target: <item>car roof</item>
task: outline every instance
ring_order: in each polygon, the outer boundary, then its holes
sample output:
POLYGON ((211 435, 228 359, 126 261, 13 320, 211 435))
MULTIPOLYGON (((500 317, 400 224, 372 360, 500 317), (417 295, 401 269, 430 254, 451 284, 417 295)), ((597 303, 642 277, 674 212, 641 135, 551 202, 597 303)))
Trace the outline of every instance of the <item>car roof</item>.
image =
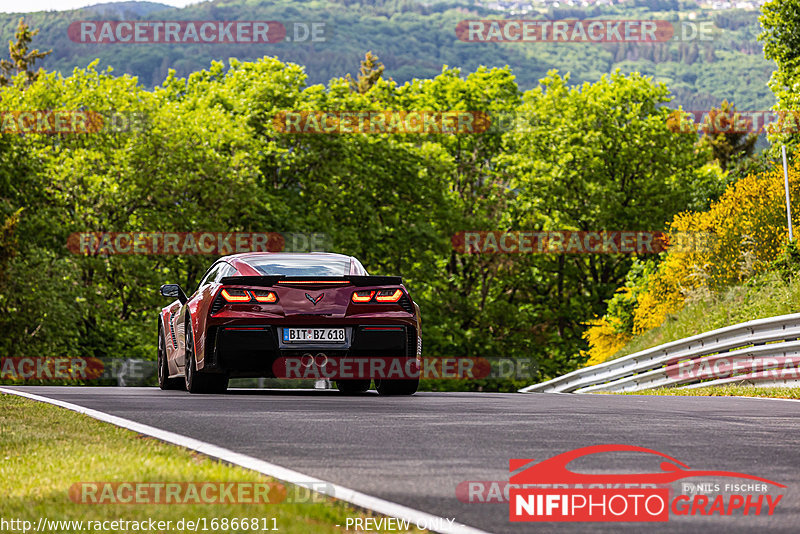
POLYGON ((283 261, 290 260, 288 261, 296 260, 299 262, 313 258, 324 262, 331 260, 345 262, 352 267, 354 259, 350 256, 335 253, 319 252, 300 253, 292 252, 287 253, 281 252, 248 252, 227 256, 220 259, 229 263, 241 273, 247 275, 258 275, 260 273, 256 265, 262 261, 272 259, 283 261))
POLYGON ((267 258, 286 259, 290 260, 295 259, 302 259, 310 257, 316 257, 329 259, 352 260, 351 256, 336 253, 322 252, 309 252, 305 253, 287 252, 247 252, 226 256, 220 259, 227 261, 239 260, 246 263, 250 260, 267 258))

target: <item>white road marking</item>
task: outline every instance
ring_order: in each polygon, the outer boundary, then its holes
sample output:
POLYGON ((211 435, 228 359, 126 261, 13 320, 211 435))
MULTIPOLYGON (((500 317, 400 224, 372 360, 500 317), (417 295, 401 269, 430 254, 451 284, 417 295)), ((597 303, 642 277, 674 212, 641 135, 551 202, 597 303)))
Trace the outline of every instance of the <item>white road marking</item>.
POLYGON ((394 517, 414 523, 441 524, 446 526, 435 531, 444 534, 489 534, 484 531, 455 522, 450 523, 444 518, 372 496, 249 456, 192 438, 67 402, 25 392, 0 387, 0 392, 19 396, 65 408, 111 424, 173 444, 194 450, 201 453, 292 484, 305 486, 317 492, 387 516, 394 517))

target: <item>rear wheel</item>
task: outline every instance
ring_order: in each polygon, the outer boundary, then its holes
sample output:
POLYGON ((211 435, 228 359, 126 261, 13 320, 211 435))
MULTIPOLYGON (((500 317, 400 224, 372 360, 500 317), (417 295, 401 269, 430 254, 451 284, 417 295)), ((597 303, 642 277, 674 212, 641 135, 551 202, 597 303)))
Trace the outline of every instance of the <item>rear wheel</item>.
POLYGON ((210 374, 201 372, 196 369, 196 362, 194 352, 194 347, 192 329, 190 323, 187 321, 186 330, 186 343, 185 352, 186 356, 185 369, 185 381, 186 389, 191 393, 222 393, 226 391, 228 386, 228 377, 223 374, 210 374))
POLYGON ((166 353, 166 345, 164 333, 161 325, 159 325, 158 338, 158 350, 157 354, 158 380, 159 387, 163 390, 170 390, 181 389, 184 387, 185 383, 184 379, 178 378, 169 378, 169 370, 166 353))
POLYGON ((398 380, 376 380, 376 389, 380 395, 413 395, 417 391, 419 383, 419 378, 414 379, 398 380))
POLYGON ((352 379, 350 380, 337 380, 336 384, 339 391, 344 394, 358 394, 366 392, 369 388, 372 380, 366 379, 358 380, 352 379))
MULTIPOLYGON (((392 395, 396 396, 403 395, 412 395, 417 392, 419 384, 419 374, 413 378, 401 379, 385 379, 375 380, 376 389, 380 395, 392 395)), ((409 364, 413 362, 414 355, 402 361, 408 373, 406 376, 414 376, 409 368, 409 364)), ((416 346, 408 346, 408 354, 416 354, 416 346)), ((411 367, 416 368, 416 366, 411 367)))

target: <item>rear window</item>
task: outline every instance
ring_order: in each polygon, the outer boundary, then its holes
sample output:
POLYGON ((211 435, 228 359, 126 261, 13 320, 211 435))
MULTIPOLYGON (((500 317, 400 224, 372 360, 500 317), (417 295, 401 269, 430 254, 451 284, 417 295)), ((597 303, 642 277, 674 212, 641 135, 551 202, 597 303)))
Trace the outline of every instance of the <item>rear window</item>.
POLYGON ((325 259, 317 257, 310 257, 308 258, 286 258, 282 259, 266 258, 259 260, 248 260, 249 264, 263 275, 307 276, 311 277, 316 276, 341 276, 348 275, 350 270, 350 259, 325 259))

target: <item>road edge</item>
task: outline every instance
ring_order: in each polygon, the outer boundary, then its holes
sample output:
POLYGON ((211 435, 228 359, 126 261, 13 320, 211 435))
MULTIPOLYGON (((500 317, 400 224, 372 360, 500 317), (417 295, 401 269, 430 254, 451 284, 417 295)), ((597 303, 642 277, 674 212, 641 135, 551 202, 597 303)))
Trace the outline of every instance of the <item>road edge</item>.
MULTIPOLYGON (((61 407, 113 425, 155 438, 168 443, 190 449, 211 457, 296 485, 306 485, 311 490, 380 514, 410 521, 415 524, 424 519, 427 524, 443 524, 447 522, 444 518, 369 495, 274 464, 196 439, 171 432, 68 402, 4 387, 0 387, 0 393, 10 394, 61 407)), ((434 531, 443 534, 489 534, 486 532, 454 521, 445 527, 434 531)))

